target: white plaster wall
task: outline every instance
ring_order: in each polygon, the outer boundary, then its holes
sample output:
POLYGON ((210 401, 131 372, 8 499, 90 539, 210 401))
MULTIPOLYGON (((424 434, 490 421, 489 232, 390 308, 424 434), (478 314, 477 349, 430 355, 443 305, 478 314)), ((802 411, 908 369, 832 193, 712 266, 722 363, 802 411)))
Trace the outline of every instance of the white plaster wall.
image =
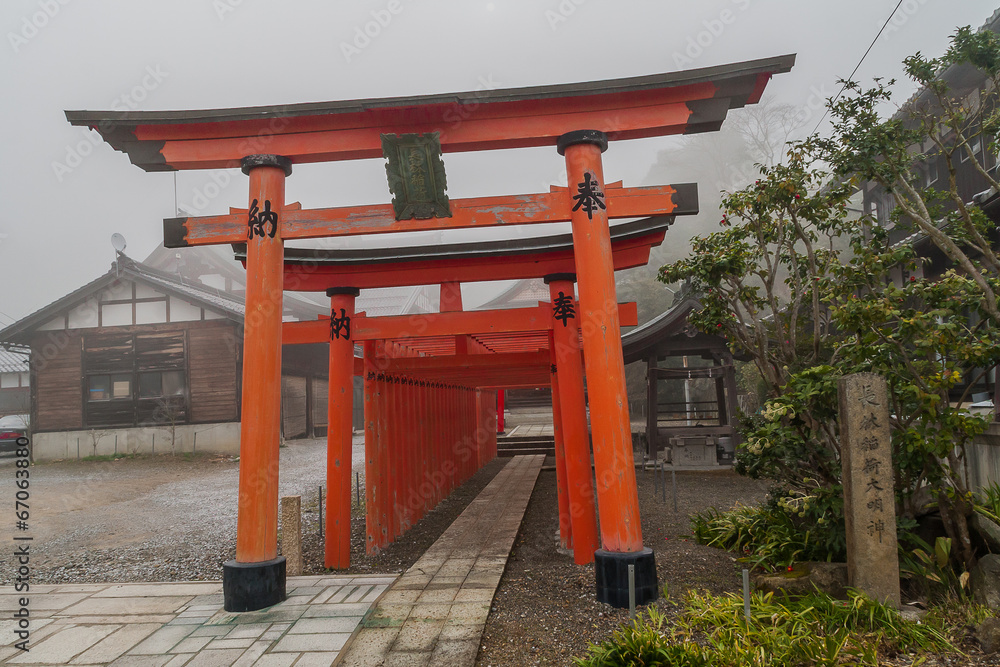
POLYGON ((98 303, 92 297, 69 312, 69 328, 92 328, 98 326, 98 303))
POLYGON ((201 309, 200 307, 172 296, 170 298, 170 322, 197 321, 201 319, 201 309))
MULTIPOLYGON (((171 435, 169 427, 135 427, 135 428, 101 429, 44 433, 36 433, 31 440, 34 461, 84 458, 95 454, 93 434, 100 436, 97 441, 96 455, 131 454, 171 454, 171 435)), ((239 455, 240 422, 214 424, 178 425, 175 434, 175 453, 186 452, 239 455)))
POLYGON ((136 324, 149 324, 164 323, 167 321, 166 308, 166 301, 161 302, 146 302, 136 303, 136 324))
POLYGON ((61 330, 65 330, 65 320, 64 316, 60 315, 38 327, 38 330, 42 331, 61 330))
POLYGON ((164 294, 142 283, 136 283, 135 287, 136 293, 136 298, 158 298, 164 296, 164 294))

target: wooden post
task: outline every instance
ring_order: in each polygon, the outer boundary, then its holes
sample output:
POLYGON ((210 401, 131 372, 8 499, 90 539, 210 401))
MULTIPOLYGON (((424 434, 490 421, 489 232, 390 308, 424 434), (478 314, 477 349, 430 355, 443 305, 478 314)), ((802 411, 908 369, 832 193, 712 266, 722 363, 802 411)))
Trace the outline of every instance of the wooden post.
POLYGON ((363 346, 364 354, 363 360, 364 388, 365 465, 366 481, 365 487, 366 509, 366 553, 373 553, 376 545, 377 525, 377 514, 374 510, 376 500, 375 489, 377 477, 376 466, 376 454, 377 422, 375 402, 377 393, 374 360, 375 341, 365 341, 363 346))
POLYGON ((366 553, 377 553, 388 544, 389 527, 388 522, 389 507, 387 469, 387 442, 386 421, 387 399, 385 375, 379 370, 382 347, 377 341, 366 341, 364 346, 365 398, 366 458, 366 497, 367 501, 366 524, 366 553))
POLYGON ((423 440, 422 449, 422 464, 419 482, 421 486, 423 498, 423 506, 422 515, 426 515, 434 506, 433 501, 433 473, 435 469, 434 430, 434 420, 432 399, 433 395, 432 383, 423 379, 420 386, 418 415, 422 425, 423 440))
POLYGON ((628 564, 635 565, 636 604, 644 604, 658 597, 654 555, 652 551, 643 547, 631 437, 621 340, 601 154, 607 147, 607 139, 602 131, 584 130, 564 134, 558 139, 557 148, 565 157, 569 186, 567 195, 573 203, 571 220, 581 313, 581 323, 592 429, 602 548, 596 555, 597 599, 623 608, 629 602, 628 564))
POLYGON ((228 611, 250 611, 270 606, 285 599, 286 559, 277 555, 278 474, 281 395, 281 351, 283 272, 283 246, 280 217, 284 206, 285 177, 291 173, 291 163, 286 158, 274 155, 254 155, 243 158, 242 169, 249 177, 249 208, 247 226, 247 277, 244 330, 242 398, 236 559, 223 564, 224 607, 228 611))
POLYGON ((303 571, 302 542, 301 529, 301 496, 286 496, 281 498, 280 508, 281 512, 282 544, 282 555, 286 557, 287 576, 300 576, 303 571))
POLYGON ((505 431, 504 409, 505 399, 505 390, 497 390, 497 423, 496 430, 498 434, 503 434, 505 431))
POLYGON ((428 383, 427 414, 427 419, 430 430, 430 456, 429 479, 431 483, 431 495, 429 507, 436 505, 440 498, 441 479, 440 475, 441 467, 440 431, 439 396, 439 384, 433 381, 428 383))
POLYGON ((401 479, 404 472, 401 468, 402 461, 400 456, 402 449, 401 437, 403 430, 402 407, 400 377, 393 375, 388 378, 387 389, 389 397, 387 404, 386 420, 389 433, 389 445, 387 453, 387 473, 389 477, 388 495, 389 509, 389 521, 390 527, 388 543, 392 543, 397 538, 402 535, 402 502, 401 479))
POLYGON ((351 321, 355 314, 355 300, 360 291, 352 287, 339 287, 326 290, 331 302, 331 327, 329 349, 329 364, 327 466, 328 510, 326 514, 324 564, 326 568, 345 569, 350 566, 351 523, 352 447, 354 352, 354 343, 351 334, 351 321))
MULTIPOLYGON (((738 410, 738 390, 736 382, 736 375, 734 361, 732 355, 728 353, 722 356, 723 364, 725 365, 724 380, 726 395, 726 409, 729 418, 727 423, 731 425, 736 423, 736 419, 738 410)), ((734 428, 732 437, 734 446, 738 445, 740 441, 740 431, 734 428)))
POLYGON ((718 420, 719 426, 729 425, 730 423, 728 416, 728 406, 726 398, 725 373, 721 359, 717 358, 713 360, 715 364, 714 368, 717 368, 723 372, 719 377, 714 377, 714 382, 716 391, 718 420))
POLYGON ((647 455, 654 460, 658 457, 658 417, 659 413, 658 390, 658 378, 656 372, 659 363, 655 353, 647 359, 647 423, 646 427, 647 447, 647 455))
POLYGON ((862 590, 873 599, 898 608, 900 604, 900 594, 893 469, 891 459, 891 442, 886 384, 884 378, 876 374, 863 373, 845 376, 838 381, 839 414, 848 572, 848 585, 862 590))
POLYGON ((574 560, 578 565, 594 562, 594 555, 599 546, 591 467, 591 453, 588 430, 584 387, 583 362, 579 345, 579 318, 574 306, 570 312, 564 305, 573 303, 575 274, 550 274, 544 277, 549 287, 552 306, 552 347, 558 381, 553 383, 553 402, 558 401, 563 437, 574 560))
POLYGON ((567 469, 565 453, 564 436, 559 398, 559 383, 557 369, 555 348, 551 331, 550 334, 551 376, 550 382, 552 397, 552 405, 557 481, 557 495, 559 511, 559 527, 561 548, 568 549, 572 548, 572 532, 569 491, 567 477, 567 469))

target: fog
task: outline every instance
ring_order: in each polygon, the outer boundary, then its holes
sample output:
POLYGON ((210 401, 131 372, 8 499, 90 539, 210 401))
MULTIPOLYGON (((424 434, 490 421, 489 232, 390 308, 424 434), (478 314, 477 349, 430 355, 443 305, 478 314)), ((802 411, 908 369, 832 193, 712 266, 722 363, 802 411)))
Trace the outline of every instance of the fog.
MULTIPOLYGON (((572 0, 418 2, 411 0, 351 2, 236 0, 6 0, 0 7, 5 44, 0 47, 0 79, 7 94, 3 105, 0 226, 0 262, 4 287, 0 301, 0 327, 29 314, 107 271, 114 255, 109 239, 115 231, 127 237, 129 255, 142 260, 162 239, 161 218, 174 216, 176 207, 204 216, 246 204, 247 180, 236 170, 146 174, 88 130, 68 125, 63 110, 190 109, 321 101, 589 81, 687 69, 796 52, 798 62, 790 73, 776 76, 768 88, 768 103, 792 110, 791 137, 806 135, 821 121, 824 98, 837 94, 838 78, 848 76, 896 5, 895 0, 846 0, 838 3, 766 0, 721 0, 713 2, 624 2, 572 0)), ((694 139, 667 138, 614 142, 605 155, 605 178, 635 185, 700 180, 704 214, 679 221, 667 234, 670 251, 684 248, 689 237, 717 222, 717 190, 730 185, 712 176, 713 164, 727 157, 730 144, 707 136, 694 139)), ((902 77, 901 59, 917 51, 937 56, 957 26, 983 24, 996 7, 991 2, 905 0, 857 72, 857 79, 902 77)), ((550 184, 565 184, 563 162, 553 148, 446 154, 450 198, 546 191, 550 184)), ((309 208, 390 201, 382 159, 297 166, 287 185, 287 198, 309 208)), ((501 285, 469 289, 471 305, 494 295, 501 285)), ((913 91, 910 82, 900 82, 900 100, 913 91)))

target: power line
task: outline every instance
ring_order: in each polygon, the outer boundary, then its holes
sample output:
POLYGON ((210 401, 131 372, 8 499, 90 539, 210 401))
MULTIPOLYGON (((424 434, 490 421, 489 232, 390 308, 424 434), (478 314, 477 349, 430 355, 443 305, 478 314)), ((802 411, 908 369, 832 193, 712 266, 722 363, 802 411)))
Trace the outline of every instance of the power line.
MULTIPOLYGON (((882 26, 864 54, 846 81, 853 81, 854 76, 897 11, 904 0, 899 1, 882 26)), ((829 113, 831 107, 839 98, 846 88, 847 83, 845 82, 831 104, 826 110, 814 129, 811 134, 815 134, 818 129, 829 113)))

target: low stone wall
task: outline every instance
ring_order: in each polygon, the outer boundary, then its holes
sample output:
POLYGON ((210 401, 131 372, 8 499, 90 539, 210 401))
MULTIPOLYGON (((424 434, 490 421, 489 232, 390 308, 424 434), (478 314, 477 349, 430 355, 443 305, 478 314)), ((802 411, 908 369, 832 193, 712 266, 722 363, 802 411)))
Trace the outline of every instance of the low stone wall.
POLYGON ((1000 423, 994 422, 989 427, 986 433, 977 437, 967 449, 968 461, 968 483, 971 490, 977 491, 987 486, 991 483, 1000 483, 1000 423))
POLYGON ((37 433, 31 438, 34 461, 46 461, 118 454, 165 454, 190 452, 235 455, 239 454, 240 422, 212 424, 178 425, 172 435, 170 427, 142 427, 37 433))

